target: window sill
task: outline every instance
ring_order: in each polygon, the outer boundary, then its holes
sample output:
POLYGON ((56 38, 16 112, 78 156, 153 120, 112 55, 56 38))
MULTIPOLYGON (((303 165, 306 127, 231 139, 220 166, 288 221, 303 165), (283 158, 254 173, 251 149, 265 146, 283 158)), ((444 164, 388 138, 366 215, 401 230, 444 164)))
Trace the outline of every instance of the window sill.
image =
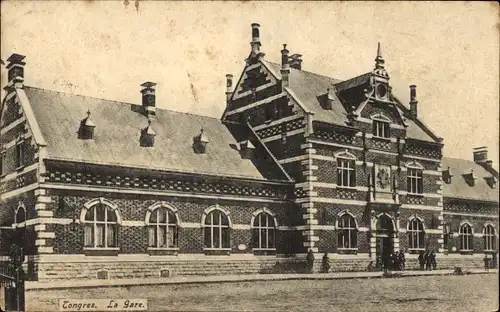
POLYGON ((340 254, 357 254, 358 250, 358 248, 337 248, 337 252, 340 254))
POLYGON ((276 249, 274 248, 253 248, 252 251, 254 255, 276 255, 276 249))
POLYGON ((106 248, 84 247, 84 252, 85 256, 117 256, 119 253, 119 249, 118 247, 106 248))
POLYGON ((408 248, 408 253, 411 254, 419 254, 421 252, 425 252, 425 249, 423 248, 408 248))
POLYGON ((204 254, 207 255, 230 255, 231 251, 231 248, 204 248, 204 254))
POLYGON ((422 193, 415 193, 407 192, 407 195, 410 196, 420 197, 424 197, 424 194, 422 193))
POLYGON ((374 135, 373 134, 372 138, 378 140, 389 141, 390 143, 391 138, 389 137, 381 137, 374 135))
POLYGON ((343 186, 337 185, 337 189, 343 189, 348 190, 357 191, 357 187, 355 186, 343 186))
POLYGON ((169 248, 161 248, 149 247, 148 250, 149 255, 153 256, 158 255, 168 255, 177 256, 179 251, 179 248, 173 248, 175 247, 169 248))
POLYGON ((472 255, 474 253, 473 250, 460 250, 459 253, 463 255, 472 255))
POLYGON ((17 172, 20 172, 24 170, 25 166, 26 165, 22 165, 20 166, 15 168, 16 173, 17 172))

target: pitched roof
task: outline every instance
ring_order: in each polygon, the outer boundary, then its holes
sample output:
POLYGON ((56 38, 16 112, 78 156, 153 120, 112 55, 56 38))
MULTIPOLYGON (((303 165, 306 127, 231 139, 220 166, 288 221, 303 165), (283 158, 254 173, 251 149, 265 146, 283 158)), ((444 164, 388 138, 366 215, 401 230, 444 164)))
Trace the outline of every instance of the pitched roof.
POLYGON ((24 88, 42 133, 47 142, 47 158, 102 164, 106 164, 174 171, 265 180, 264 175, 251 160, 243 159, 236 147, 237 143, 227 128, 219 119, 156 108, 156 118, 151 122, 151 127, 156 134, 154 147, 140 147, 141 130, 148 126, 148 118, 139 112, 140 105, 119 102, 29 87, 24 88), (80 123, 87 115, 87 111, 91 112, 92 121, 96 126, 93 140, 77 140, 77 133, 80 123), (193 151, 193 138, 200 134, 202 128, 209 141, 206 153, 198 154, 193 151))
MULTIPOLYGON (((347 112, 337 95, 333 92, 333 98, 332 109, 323 109, 320 102, 319 97, 327 93, 328 88, 345 88, 349 86, 358 85, 367 81, 370 73, 366 73, 357 77, 344 81, 302 70, 290 68, 289 85, 292 92, 305 107, 308 110, 314 112, 314 120, 345 126, 347 121, 347 112)), ((408 126, 406 130, 408 138, 431 142, 436 142, 426 131, 412 120, 408 119, 407 122, 408 126)), ((262 60, 260 61, 275 75, 277 79, 281 79, 280 69, 282 65, 275 63, 262 60)), ((398 108, 401 112, 408 109, 403 104, 399 103, 398 108)))
POLYGON ((450 184, 443 183, 443 196, 456 198, 499 202, 499 194, 498 189, 494 189, 487 184, 486 178, 493 175, 490 173, 481 166, 473 161, 455 158, 443 157, 443 169, 446 170, 449 166, 453 176, 450 184), (471 168, 474 170, 474 174, 477 178, 473 187, 469 185, 463 175, 470 173, 471 168))

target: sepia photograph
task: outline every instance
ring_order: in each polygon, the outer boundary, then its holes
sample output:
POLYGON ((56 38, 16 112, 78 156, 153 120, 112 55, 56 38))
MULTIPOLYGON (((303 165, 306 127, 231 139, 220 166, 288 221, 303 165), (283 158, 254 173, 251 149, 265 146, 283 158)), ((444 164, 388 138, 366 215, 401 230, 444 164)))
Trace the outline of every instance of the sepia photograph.
POLYGON ((491 312, 499 310, 499 103, 500 7, 497 2, 429 1, 202 1, 99 0, 47 1, 5 0, 0 3, 1 86, 0 123, 0 312, 105 311, 353 311, 426 311, 491 312))

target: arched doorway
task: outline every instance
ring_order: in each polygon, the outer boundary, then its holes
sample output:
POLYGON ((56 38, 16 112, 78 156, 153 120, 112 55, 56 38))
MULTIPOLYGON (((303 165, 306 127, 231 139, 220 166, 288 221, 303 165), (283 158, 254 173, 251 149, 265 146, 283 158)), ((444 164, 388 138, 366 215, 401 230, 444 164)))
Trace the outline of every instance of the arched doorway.
POLYGON ((393 219, 389 215, 385 214, 382 214, 377 217, 376 234, 377 245, 376 248, 377 264, 381 266, 382 264, 382 259, 389 256, 393 252, 394 236, 394 232, 395 232, 393 219))

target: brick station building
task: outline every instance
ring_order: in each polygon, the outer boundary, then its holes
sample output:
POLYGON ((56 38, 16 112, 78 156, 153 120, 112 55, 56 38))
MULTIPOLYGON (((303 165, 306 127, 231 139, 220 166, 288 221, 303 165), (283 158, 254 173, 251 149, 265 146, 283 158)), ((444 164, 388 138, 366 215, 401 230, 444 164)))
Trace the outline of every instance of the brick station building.
POLYGON ((255 273, 297 269, 309 250, 313 250, 318 265, 325 251, 330 255, 333 271, 364 270, 370 261, 376 262, 383 253, 403 249, 407 256, 407 268, 417 267, 417 254, 424 250, 435 250, 439 268, 482 266, 485 254, 498 255, 498 174, 487 157, 486 147, 475 150, 472 161, 442 157, 443 139, 427 127, 418 115, 416 86, 410 86, 411 102, 406 105, 394 97, 379 44, 373 70, 343 81, 302 70, 302 55, 290 53, 285 45, 281 51, 281 65, 267 61, 261 49, 259 24, 252 24, 251 50, 239 79, 227 74, 226 109, 220 119, 175 112, 157 107, 154 82, 141 84, 142 103, 124 103, 24 86, 24 56, 15 53, 7 60, 8 82, 1 108, 0 252, 6 256, 12 244, 22 245, 29 260, 31 279, 154 277, 170 275, 255 273))

